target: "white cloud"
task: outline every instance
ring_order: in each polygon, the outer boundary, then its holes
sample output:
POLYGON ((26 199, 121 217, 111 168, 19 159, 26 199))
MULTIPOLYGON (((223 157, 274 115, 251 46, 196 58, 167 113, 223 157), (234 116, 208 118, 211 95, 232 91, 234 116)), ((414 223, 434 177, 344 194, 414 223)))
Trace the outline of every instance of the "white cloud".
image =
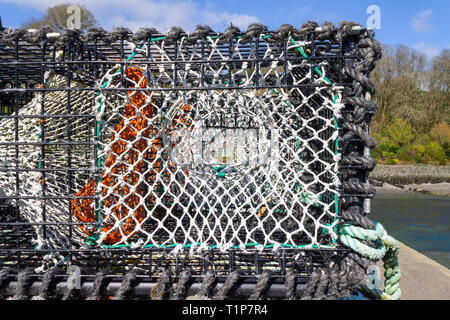
POLYGON ((421 42, 414 45, 413 48, 425 54, 427 57, 432 58, 435 56, 439 55, 441 51, 439 47, 434 45, 432 45, 426 42, 421 42))
POLYGON ((259 19, 253 16, 245 14, 240 14, 225 12, 215 13, 217 12, 204 11, 206 12, 202 12, 202 19, 203 23, 211 26, 214 25, 218 26, 222 31, 231 23, 241 29, 245 31, 248 25, 254 22, 259 22, 259 19))
POLYGON ((428 33, 432 31, 432 24, 431 20, 432 12, 431 8, 426 10, 420 11, 418 14, 413 17, 411 21, 411 25, 415 31, 419 32, 423 32, 428 33))
POLYGON ((245 30, 250 23, 260 21, 257 17, 250 15, 235 12, 221 11, 214 11, 212 7, 202 8, 193 0, 97 0, 38 0, 0 0, 0 2, 13 3, 19 6, 36 9, 44 12, 46 8, 59 4, 70 2, 76 3, 85 7, 92 12, 102 27, 108 30, 118 26, 122 26, 127 27, 135 31, 141 27, 154 27, 163 32, 174 26, 182 27, 186 31, 193 31, 196 25, 202 24, 206 24, 217 31, 222 31, 231 23, 245 30))

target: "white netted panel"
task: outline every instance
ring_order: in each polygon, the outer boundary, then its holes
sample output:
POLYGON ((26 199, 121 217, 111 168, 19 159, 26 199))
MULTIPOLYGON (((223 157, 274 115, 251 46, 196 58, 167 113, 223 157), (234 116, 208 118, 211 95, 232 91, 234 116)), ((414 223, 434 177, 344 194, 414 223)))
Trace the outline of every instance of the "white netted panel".
MULTIPOLYGON (((66 91, 51 91, 37 94, 33 100, 19 111, 19 115, 56 115, 44 119, 29 117, 19 119, 19 147, 12 145, 2 149, 0 155, 3 166, 29 168, 31 171, 19 171, 20 187, 16 193, 16 173, 12 171, 2 172, 0 182, 2 192, 8 196, 30 197, 19 200, 20 214, 31 222, 48 222, 45 226, 35 226, 38 245, 66 246, 81 245, 172 247, 178 250, 184 247, 192 249, 242 247, 305 247, 330 245, 336 241, 339 154, 336 145, 338 134, 335 119, 341 107, 340 96, 327 78, 328 59, 316 64, 303 58, 310 43, 289 39, 284 46, 267 42, 268 36, 261 35, 258 42, 242 43, 240 38, 220 45, 217 36, 185 44, 184 38, 175 45, 160 38, 148 43, 125 42, 126 63, 114 66, 103 74, 97 89, 66 91), (60 117, 64 114, 92 114, 97 118, 79 117, 60 117), (61 169, 46 172, 31 169, 61 169)), ((1 142, 15 141, 15 119, 7 119, 0 122, 1 142)), ((66 77, 56 74, 47 74, 46 88, 62 88, 66 86, 66 77)), ((87 88, 87 84, 71 81, 71 87, 87 88)))
POLYGON ((263 34, 257 46, 253 43, 241 44, 239 39, 232 44, 219 45, 214 37, 186 45, 182 39, 177 47, 160 40, 147 45, 128 42, 130 55, 129 64, 112 68, 103 77, 95 108, 98 112, 101 173, 98 185, 93 182, 81 190, 77 195, 99 194, 99 204, 95 209, 92 200, 74 201, 73 210, 81 221, 99 222, 100 230, 94 228, 85 232, 97 235, 97 244, 189 248, 271 247, 275 246, 306 247, 332 244, 336 238, 339 155, 336 148, 337 131, 334 117, 341 105, 339 95, 321 84, 331 84, 326 77, 327 62, 312 66, 306 59, 288 60, 285 69, 283 60, 286 53, 292 57, 299 56, 307 42, 288 41, 286 49, 265 42, 263 34), (251 88, 257 84, 268 88, 251 88))

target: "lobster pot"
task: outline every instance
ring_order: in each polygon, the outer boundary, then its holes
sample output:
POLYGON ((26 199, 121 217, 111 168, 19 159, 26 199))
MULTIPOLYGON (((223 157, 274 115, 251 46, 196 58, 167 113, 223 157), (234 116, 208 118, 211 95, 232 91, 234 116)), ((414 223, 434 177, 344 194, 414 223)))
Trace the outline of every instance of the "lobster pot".
POLYGON ((325 267, 346 249, 339 244, 339 226, 349 205, 360 213, 371 191, 359 194, 356 182, 366 179, 369 165, 357 161, 367 160, 368 126, 355 127, 351 121, 362 122, 368 107, 360 108, 355 118, 347 118, 363 92, 352 69, 363 63, 360 48, 366 48, 367 29, 331 28, 317 28, 274 32, 266 30, 241 32, 232 26, 224 34, 201 28, 189 35, 176 28, 163 35, 148 28, 133 35, 129 30, 119 29, 111 33, 95 30, 85 33, 69 30, 62 34, 20 30, 1 35, 0 47, 0 253, 5 265, 46 270, 51 266, 83 265, 84 274, 93 275, 102 267, 121 275, 134 267, 150 275, 153 282, 166 270, 173 268, 176 277, 183 267, 201 278, 209 269, 226 276, 236 269, 253 277, 265 270, 282 276, 289 268, 304 283, 315 269, 325 267))

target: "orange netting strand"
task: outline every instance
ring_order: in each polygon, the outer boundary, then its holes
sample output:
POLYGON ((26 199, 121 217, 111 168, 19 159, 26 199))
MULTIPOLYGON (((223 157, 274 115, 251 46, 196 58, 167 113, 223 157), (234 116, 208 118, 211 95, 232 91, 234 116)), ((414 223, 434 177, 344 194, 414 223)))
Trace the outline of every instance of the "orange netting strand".
MULTIPOLYGON (((139 155, 149 146, 146 138, 150 136, 151 128, 148 124, 148 118, 152 118, 154 114, 154 106, 146 101, 146 93, 140 91, 136 92, 128 91, 130 102, 125 106, 124 118, 128 118, 127 126, 123 118, 115 128, 112 138, 111 152, 104 166, 111 169, 109 174, 102 172, 100 176, 103 186, 101 193, 105 200, 100 205, 106 208, 110 208, 111 214, 107 215, 101 214, 101 232, 109 232, 118 222, 121 226, 108 233, 102 241, 106 244, 118 243, 124 237, 132 237, 138 223, 142 222, 144 215, 144 208, 139 196, 144 194, 142 188, 138 183, 140 176, 143 172, 145 154, 139 161, 139 155), (118 176, 123 176, 124 183, 118 183, 118 176), (127 147, 129 141, 133 142, 131 148, 127 147), (139 132, 141 138, 136 140, 139 132), (127 171, 131 164, 131 170, 127 171), (120 198, 125 200, 120 202, 120 198)), ((82 222, 91 223, 96 221, 93 199, 75 199, 71 202, 73 215, 82 222)), ((138 83, 140 88, 146 88, 147 81, 139 68, 129 67, 125 73, 128 78, 138 83)), ((93 180, 81 190, 75 196, 93 196, 95 192, 95 181, 93 180)), ((93 229, 81 225, 81 230, 92 235, 93 229)))
MULTIPOLYGON (((124 118, 128 119, 127 126, 124 119, 115 127, 112 139, 111 152, 105 164, 110 169, 110 173, 102 172, 100 176, 103 187, 101 192, 104 199, 100 206, 110 209, 111 214, 106 215, 101 213, 101 226, 100 231, 107 233, 102 242, 106 244, 116 244, 137 234, 138 227, 145 217, 145 209, 144 205, 145 191, 140 184, 141 178, 145 171, 146 160, 153 163, 145 177, 149 185, 154 185, 158 173, 163 169, 160 161, 155 159, 162 144, 162 139, 157 137, 158 131, 149 124, 149 120, 155 116, 155 107, 148 98, 148 94, 142 91, 128 91, 130 102, 125 106, 124 118), (148 149, 149 137, 153 137, 152 144, 148 149), (124 183, 119 183, 118 177, 122 177, 124 183), (128 142, 132 142, 131 149, 128 142)), ((95 223, 97 219, 93 199, 73 199, 71 205, 73 214, 81 223, 95 223)), ((147 88, 147 80, 140 68, 130 66, 125 73, 127 78, 139 84, 140 88, 147 88)), ((79 191, 75 196, 93 196, 96 192, 95 181, 91 180, 88 184, 79 191)), ((174 118, 171 126, 172 130, 178 124, 182 123, 187 124, 186 118, 183 114, 177 122, 174 118)), ((81 225, 81 230, 87 234, 91 235, 96 231, 96 227, 92 228, 81 225)), ((187 105, 180 108, 184 111, 190 112, 191 107, 187 105)), ((163 176, 168 180, 170 175, 167 170, 163 176)), ((154 197, 149 197, 150 203, 154 202, 154 197)))

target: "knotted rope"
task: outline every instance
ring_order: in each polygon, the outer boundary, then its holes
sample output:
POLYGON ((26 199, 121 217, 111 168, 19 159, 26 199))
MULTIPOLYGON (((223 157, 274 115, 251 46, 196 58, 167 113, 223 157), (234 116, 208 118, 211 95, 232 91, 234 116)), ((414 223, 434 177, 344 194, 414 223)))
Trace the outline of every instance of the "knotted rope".
POLYGON ((401 274, 398 262, 399 244, 397 240, 387 234, 383 226, 379 223, 375 221, 375 229, 371 230, 351 225, 345 224, 341 226, 339 239, 341 243, 365 257, 375 261, 382 260, 384 264, 385 272, 385 287, 383 292, 377 289, 371 289, 366 286, 363 289, 384 300, 399 300, 401 296, 401 292, 399 284, 401 274), (375 248, 364 243, 361 241, 368 241, 376 244, 375 248))

